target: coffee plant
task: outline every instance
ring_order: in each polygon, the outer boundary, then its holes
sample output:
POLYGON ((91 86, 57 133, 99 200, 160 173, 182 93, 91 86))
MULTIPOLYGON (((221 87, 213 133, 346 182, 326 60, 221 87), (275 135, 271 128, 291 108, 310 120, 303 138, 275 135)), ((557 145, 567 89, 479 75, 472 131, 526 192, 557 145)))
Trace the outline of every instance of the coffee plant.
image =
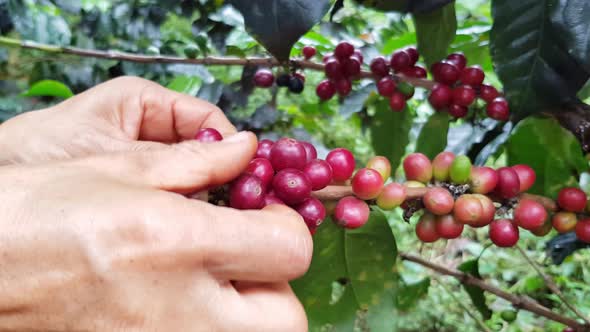
MULTIPOLYGON (((352 1, 334 0, 122 1, 0 0, 0 120, 59 102, 104 81, 124 74, 141 76, 218 105, 238 129, 254 131, 260 138, 255 158, 236 180, 191 197, 238 209, 259 209, 272 204, 287 204, 300 214, 314 238, 314 255, 308 274, 290 283, 306 310, 312 331, 590 331, 590 272, 588 265, 590 241, 589 166, 587 155, 590 151, 590 47, 590 7, 582 0, 487 0, 352 1)), ((214 128, 203 128, 193 137, 204 144, 224 139, 214 128)))

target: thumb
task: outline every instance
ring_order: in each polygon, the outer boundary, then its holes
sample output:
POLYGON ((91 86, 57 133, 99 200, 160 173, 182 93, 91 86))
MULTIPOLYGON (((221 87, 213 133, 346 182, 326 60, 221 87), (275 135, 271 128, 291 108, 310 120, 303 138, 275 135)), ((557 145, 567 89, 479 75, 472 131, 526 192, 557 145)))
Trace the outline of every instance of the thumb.
POLYGON ((153 145, 145 149, 138 149, 133 152, 120 153, 85 159, 81 162, 102 173, 114 177, 122 182, 182 193, 187 193, 226 183, 237 177, 246 167, 255 154, 257 147, 257 141, 255 135, 249 132, 240 132, 219 142, 209 143, 201 143, 193 140, 166 146, 157 146, 153 145))

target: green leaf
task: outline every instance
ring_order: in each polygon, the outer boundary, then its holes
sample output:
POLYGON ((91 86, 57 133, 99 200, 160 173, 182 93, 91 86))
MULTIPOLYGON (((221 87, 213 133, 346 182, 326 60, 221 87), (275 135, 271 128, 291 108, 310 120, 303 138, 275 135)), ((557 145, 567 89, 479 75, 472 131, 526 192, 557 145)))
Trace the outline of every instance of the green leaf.
POLYGON ((407 109, 402 112, 394 112, 389 108, 389 104, 387 100, 381 100, 370 106, 375 109, 375 114, 370 123, 370 130, 373 148, 376 154, 384 156, 390 160, 393 170, 397 169, 404 154, 406 146, 409 142, 409 134, 413 119, 412 114, 407 109))
POLYGON ((431 282, 430 278, 425 278, 417 283, 409 284, 401 284, 398 291, 395 295, 395 304, 396 308, 401 310, 406 311, 414 307, 420 299, 426 295, 430 286, 431 282))
POLYGON ((446 148, 447 144, 447 137, 449 129, 449 116, 444 112, 437 112, 431 116, 421 130, 416 145, 416 152, 420 152, 432 159, 446 148))
POLYGON ((232 0, 228 1, 243 14, 246 28, 251 35, 257 40, 274 56, 280 60, 288 60, 291 49, 298 40, 302 36, 321 20, 328 11, 330 6, 330 0, 253 0, 249 1, 232 0))
POLYGON ((532 167, 535 171, 537 176, 534 186, 529 191, 533 193, 555 197, 560 189, 569 185, 576 186, 578 174, 588 170, 588 163, 584 156, 580 145, 576 138, 568 131, 562 128, 557 121, 551 118, 526 118, 514 130, 506 145, 508 164, 512 165, 523 163, 532 167))
POLYGON ((166 86, 171 90, 186 94, 193 96, 197 94, 202 84, 202 80, 200 77, 192 76, 188 76, 180 75, 182 76, 177 76, 166 86))
POLYGON ((416 32, 418 50, 423 57, 428 66, 444 58, 448 53, 448 48, 455 37, 457 27, 457 23, 454 2, 436 10, 426 13, 413 15, 416 32))
POLYGON ((392 315, 394 292, 397 288, 397 276, 394 270, 397 254, 395 239, 385 216, 380 211, 373 211, 367 225, 355 230, 344 230, 328 220, 320 227, 314 237, 314 254, 310 268, 305 276, 292 282, 293 289, 306 309, 311 331, 319 331, 328 324, 338 331, 352 331, 358 314, 363 312, 371 331, 392 331, 394 322, 392 315), (334 282, 339 284, 334 287, 334 282))
MULTIPOLYGON (((484 319, 490 319, 492 315, 492 312, 487 305, 485 301, 485 295, 483 290, 475 286, 463 284, 463 287, 470 297, 474 305, 478 310, 481 314, 484 319)), ((479 258, 471 260, 462 263, 458 268, 459 270, 476 278, 481 279, 479 272, 479 258)))
POLYGON ((53 80, 44 80, 34 83, 25 93, 24 91, 23 96, 30 97, 54 97, 66 99, 74 95, 70 88, 64 84, 60 82, 53 80))

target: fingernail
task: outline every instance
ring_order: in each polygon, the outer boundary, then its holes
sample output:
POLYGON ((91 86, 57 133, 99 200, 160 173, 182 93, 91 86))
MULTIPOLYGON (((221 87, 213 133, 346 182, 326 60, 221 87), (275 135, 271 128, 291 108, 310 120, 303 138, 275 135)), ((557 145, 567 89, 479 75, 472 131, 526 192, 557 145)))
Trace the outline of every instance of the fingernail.
POLYGON ((224 138, 223 142, 236 143, 238 143, 246 141, 249 139, 249 132, 244 131, 233 135, 226 138, 224 138))

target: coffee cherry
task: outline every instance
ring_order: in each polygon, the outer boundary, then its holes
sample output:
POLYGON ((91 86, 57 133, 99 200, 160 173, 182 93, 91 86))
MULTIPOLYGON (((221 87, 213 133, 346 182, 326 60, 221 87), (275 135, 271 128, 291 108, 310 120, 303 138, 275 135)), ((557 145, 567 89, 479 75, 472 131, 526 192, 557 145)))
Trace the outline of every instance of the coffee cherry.
POLYGON ((330 184, 332 180, 332 169, 330 165, 325 160, 316 159, 307 163, 303 171, 310 181, 311 185, 313 191, 320 190, 324 188, 330 184))
POLYGON ((468 156, 461 155, 456 157, 455 157, 450 167, 449 171, 449 175, 451 182, 458 184, 463 184, 468 183, 470 179, 472 166, 471 161, 468 156))
POLYGON ((569 327, 565 327, 562 331, 563 332, 576 332, 574 328, 567 326, 569 327))
POLYGON ((198 56, 199 52, 199 48, 195 45, 188 45, 184 48, 183 52, 187 58, 194 59, 198 56))
POLYGON ((491 240, 496 246, 501 247, 513 247, 518 242, 519 238, 519 232, 518 227, 514 225, 512 221, 508 219, 499 219, 492 222, 489 227, 489 236, 491 240))
POLYGON ((571 212, 559 212, 554 214, 552 218, 552 224, 555 229, 560 233, 566 233, 572 231, 576 227, 577 221, 577 217, 575 213, 571 212))
POLYGON ((501 313, 501 318, 508 323, 511 323, 515 321, 517 317, 517 314, 518 312, 514 310, 503 310, 501 313))
POLYGON ((348 79, 343 78, 341 79, 340 79, 335 82, 335 86, 336 90, 340 96, 347 96, 352 90, 352 84, 350 80, 348 79))
POLYGON ((315 47, 311 46, 305 46, 302 50, 302 54, 303 54, 305 59, 307 60, 310 59, 316 55, 316 51, 315 47))
POLYGON ((391 110, 395 112, 399 112, 403 111, 406 106, 406 98, 402 93, 398 92, 394 92, 391 96, 389 100, 389 103, 391 110))
POLYGON ((480 98, 489 103, 490 103, 496 98, 500 95, 496 88, 490 85, 482 84, 479 90, 479 94, 480 98))
POLYGON ((518 164, 520 165, 515 165, 511 167, 517 174, 519 179, 520 185, 520 192, 525 192, 531 188, 534 184, 536 179, 536 175, 534 170, 530 166, 522 164, 518 164))
POLYGON ((288 88, 290 92, 297 94, 300 94, 304 89, 304 82, 301 78, 296 75, 292 75, 290 78, 289 84, 288 88))
POLYGON ((276 196, 287 204, 290 205, 294 205, 302 203, 305 199, 309 197, 311 193, 311 184, 308 178, 302 171, 291 168, 280 170, 274 177, 272 183, 272 187, 276 196))
POLYGON ((547 219, 544 224, 536 229, 530 230, 533 234, 539 237, 542 237, 548 234, 553 228, 553 226, 551 220, 547 219))
POLYGON ((590 243, 590 219, 583 219, 578 221, 575 227, 575 230, 577 238, 581 241, 588 243, 590 243))
POLYGON ((334 211, 334 218, 336 223, 348 229, 353 229, 358 228, 366 224, 369 218, 370 212, 369 206, 364 201, 352 196, 348 196, 339 200, 334 211))
POLYGON ((324 69, 326 77, 327 77, 331 79, 336 80, 343 78, 343 71, 342 66, 340 61, 335 58, 331 58, 331 59, 326 60, 324 69))
POLYGON ((507 101, 501 97, 497 97, 491 102, 486 106, 486 114, 491 118, 500 121, 509 121, 509 107, 507 101))
POLYGON ((429 213, 425 213, 420 219, 416 225, 415 231, 417 236, 422 242, 429 243, 437 241, 440 237, 436 230, 436 225, 435 216, 429 213))
POLYGON ((433 171, 433 176, 435 180, 443 182, 448 181, 449 177, 450 166, 455 158, 455 155, 451 152, 441 152, 434 158, 432 163, 433 171))
POLYGON ((199 130, 195 136, 196 140, 202 143, 209 143, 213 142, 220 141, 223 139, 222 135, 216 129, 212 128, 204 128, 199 130))
POLYGON ((355 167, 355 162, 353 154, 349 150, 342 148, 338 148, 333 150, 327 155, 326 160, 332 168, 334 181, 345 181, 349 179, 352 175, 354 171, 355 167))
POLYGON ((322 63, 324 63, 325 64, 328 60, 333 59, 335 59, 335 57, 333 53, 326 53, 328 54, 324 54, 324 56, 322 58, 322 63))
POLYGON ((278 76, 276 80, 277 86, 282 87, 288 87, 290 83, 291 75, 285 73, 278 76))
POLYGON ((416 181, 410 180, 412 181, 407 181, 403 183, 404 186, 408 188, 422 188, 426 187, 426 184, 418 181, 416 181))
POLYGON ((409 55, 411 65, 415 65, 419 58, 419 54, 418 50, 414 47, 408 47, 403 50, 409 55))
POLYGON ((462 85, 457 87, 452 90, 452 102, 458 105, 467 107, 472 104, 475 99, 476 95, 475 90, 470 86, 466 85, 462 85))
POLYGON ((353 192, 358 198, 365 200, 370 200, 376 198, 380 193, 383 187, 384 182, 380 174, 376 170, 368 168, 364 168, 357 171, 353 178, 351 183, 353 192))
POLYGON ((250 174, 242 174, 231 186, 229 197, 229 206, 236 209, 259 209, 263 207, 265 193, 262 181, 257 176, 250 174))
POLYGON ((389 65, 384 57, 380 56, 373 59, 370 64, 370 69, 373 74, 378 78, 384 77, 389 75, 389 65))
POLYGON ((366 167, 372 169, 376 170, 381 176, 384 181, 385 181, 390 177, 391 173, 391 165, 389 161, 386 157, 380 156, 374 156, 367 162, 366 167))
POLYGON ((453 63, 459 70, 463 70, 467 64, 467 60, 465 56, 461 53, 453 53, 449 55, 448 55, 446 59, 453 63))
POLYGON ((453 211, 453 215, 456 220, 461 223, 471 225, 477 225, 483 213, 483 207, 479 199, 473 196, 467 194, 459 197, 455 202, 453 211))
POLYGON ((435 220, 435 230, 437 234, 441 237, 445 239, 454 239, 459 237, 462 233, 464 229, 464 224, 456 221, 453 215, 448 214, 441 216, 437 216, 435 220))
POLYGON ((433 88, 428 98, 430 103, 435 110, 439 110, 444 108, 448 106, 451 102, 452 98, 452 91, 450 87, 446 85, 442 84, 436 84, 433 88))
POLYGON ((405 82, 399 82, 397 85, 397 90, 403 94, 407 100, 413 97, 415 90, 414 86, 411 85, 405 82))
POLYGON ((303 218, 305 222, 309 229, 314 229, 318 227, 323 221, 326 217, 326 210, 322 202, 315 198, 309 198, 306 199, 300 204, 295 207, 295 209, 303 218))
POLYGON ((470 85, 476 87, 474 86, 478 86, 482 84, 485 77, 485 75, 483 71, 480 67, 476 66, 465 67, 461 72, 460 77, 460 81, 464 84, 470 85))
POLYGON ((471 178, 470 176, 471 184, 471 191, 478 194, 486 194, 492 192, 496 187, 499 180, 499 176, 495 170, 489 167, 473 167, 471 173, 471 178))
POLYGON ((362 53, 359 49, 355 49, 353 53, 353 55, 351 55, 351 58, 353 58, 357 60, 362 64, 364 61, 364 57, 362 53))
POLYGON ((393 182, 384 186, 380 194, 377 198, 376 202, 378 207, 385 210, 391 210, 401 205, 405 201, 406 197, 406 190, 404 186, 398 183, 393 182))
POLYGON ((563 188, 558 194, 557 202, 560 207, 564 210, 572 212, 583 212, 586 206, 587 202, 587 197, 585 193, 580 189, 576 188, 568 187, 570 188, 563 188))
POLYGON ((344 41, 342 42, 341 42, 335 47, 334 54, 339 60, 344 60, 348 58, 353 55, 355 50, 353 45, 348 42, 344 41))
POLYGON ((400 50, 393 53, 390 61, 390 65, 394 72, 399 72, 413 65, 409 55, 405 51, 401 50, 400 50))
POLYGON ((540 204, 535 201, 527 199, 522 199, 514 210, 514 220, 517 225, 528 230, 533 230, 543 226, 548 216, 546 211, 544 207, 540 204))
POLYGON ((275 196, 270 194, 266 194, 263 199, 263 203, 262 207, 264 207, 275 204, 278 205, 285 205, 285 203, 281 200, 275 196))
POLYGON ((481 204, 482 210, 480 217, 470 225, 477 228, 486 226, 490 224, 494 220, 496 209, 492 200, 488 197, 484 195, 478 194, 473 194, 472 197, 478 199, 481 204))
POLYGON ((258 142, 258 146, 255 157, 257 158, 261 158, 270 159, 270 152, 274 144, 274 142, 270 140, 266 139, 264 139, 258 142))
POLYGON ((275 79, 273 74, 271 70, 265 69, 259 69, 255 74, 254 78, 254 82, 257 87, 264 87, 262 88, 271 87, 273 84, 275 79))
POLYGON ((459 79, 461 71, 456 67, 454 63, 446 60, 442 60, 437 66, 435 71, 433 71, 434 81, 447 85, 453 85, 459 79))
POLYGON ((306 161, 307 163, 317 158, 317 151, 315 147, 310 143, 305 141, 300 141, 300 142, 303 146, 306 152, 306 161))
POLYGON ((406 177, 406 179, 411 181, 413 180, 418 181, 423 183, 427 183, 431 180, 433 173, 432 165, 430 161, 427 156, 421 153, 412 153, 405 158, 403 162, 403 166, 406 177))
POLYGON ((468 108, 464 106, 462 106, 455 104, 451 104, 448 109, 448 113, 455 118, 461 118, 465 117, 468 113, 468 108))
POLYGON ((502 167, 497 170, 498 177, 498 181, 497 185, 495 189, 496 193, 502 198, 506 199, 514 197, 519 193, 520 189, 520 183, 519 178, 516 172, 512 168, 508 167, 502 167))
POLYGON ((436 215, 444 215, 449 214, 453 210, 454 202, 453 196, 451 194, 448 190, 441 188, 432 188, 423 196, 422 201, 426 209, 430 212, 436 215))
POLYGON ((361 70, 361 63, 358 59, 354 58, 348 58, 350 59, 343 60, 342 63, 343 73, 345 77, 354 77, 360 74, 361 70))
POLYGON ((264 189, 268 188, 274 176, 274 170, 269 160, 264 158, 256 158, 251 160, 246 169, 245 172, 256 176, 260 179, 264 189))
POLYGON ((336 88, 334 84, 329 80, 324 80, 317 85, 316 92, 317 96, 322 100, 328 100, 332 98, 335 94, 336 92, 336 88))
POLYGON ((304 146, 297 140, 290 138, 281 138, 275 143, 271 149, 269 159, 275 171, 278 171, 289 168, 294 168, 300 170, 304 168, 307 162, 307 154, 304 146))
POLYGON ((401 74, 408 77, 421 78, 425 78, 427 77, 427 73, 426 69, 420 66, 414 66, 405 69, 401 71, 401 74))
POLYGON ((391 76, 386 76, 381 79, 377 84, 377 88, 378 92, 381 96, 388 97, 389 97, 395 92, 397 84, 391 76))

